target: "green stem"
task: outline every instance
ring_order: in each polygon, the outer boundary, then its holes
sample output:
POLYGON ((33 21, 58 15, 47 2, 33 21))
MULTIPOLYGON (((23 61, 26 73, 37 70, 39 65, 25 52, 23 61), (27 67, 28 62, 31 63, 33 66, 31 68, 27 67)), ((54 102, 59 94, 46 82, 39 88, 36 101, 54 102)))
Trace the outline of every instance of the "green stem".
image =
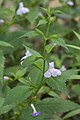
POLYGON ((43 72, 42 79, 39 89, 41 88, 44 82, 43 83, 45 69, 46 57, 46 52, 45 48, 46 46, 46 42, 48 38, 49 30, 50 26, 50 22, 49 22, 47 27, 46 36, 44 40, 43 55, 44 56, 43 65, 43 72), (46 40, 46 38, 47 38, 47 39, 46 40))
POLYGON ((49 30, 50 26, 50 22, 49 21, 46 33, 46 38, 48 39, 49 30))
POLYGON ((46 37, 45 37, 44 41, 43 54, 44 59, 43 62, 43 73, 41 83, 37 90, 36 89, 35 93, 32 98, 30 102, 32 101, 33 97, 35 97, 37 93, 40 89, 42 86, 44 82, 43 79, 44 81, 44 75, 45 69, 46 57, 46 52, 45 48, 46 46, 46 42, 48 38, 48 35, 50 26, 50 22, 49 21, 46 33, 46 37), (46 38, 47 38, 47 39, 46 40, 46 38))

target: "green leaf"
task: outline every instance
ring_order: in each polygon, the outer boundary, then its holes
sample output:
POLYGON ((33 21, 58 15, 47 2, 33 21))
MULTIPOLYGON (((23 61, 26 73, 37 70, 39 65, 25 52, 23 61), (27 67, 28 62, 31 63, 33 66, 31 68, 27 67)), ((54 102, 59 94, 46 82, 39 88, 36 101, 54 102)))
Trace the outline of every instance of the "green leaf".
POLYGON ((71 117, 75 115, 80 114, 80 109, 76 109, 78 110, 74 110, 70 112, 63 117, 63 120, 64 120, 71 117))
POLYGON ((28 37, 30 38, 35 37, 40 35, 35 31, 28 31, 28 32, 18 38, 28 37))
POLYGON ((63 47, 67 49, 68 51, 68 49, 63 39, 61 38, 55 38, 51 40, 53 41, 52 42, 57 44, 58 45, 63 47))
MULTIPOLYGON (((36 67, 42 71, 43 71, 43 66, 44 60, 43 59, 39 59, 35 61, 34 64, 36 67)), ((45 63, 45 71, 48 67, 47 61, 46 60, 45 63)))
POLYGON ((25 86, 17 86, 10 90, 9 94, 7 95, 5 99, 4 106, 8 105, 12 105, 16 106, 22 102, 30 96, 32 92, 29 87, 28 87, 24 85, 25 86))
POLYGON ((54 13, 64 14, 65 13, 59 10, 55 10, 54 13))
POLYGON ((0 41, 0 46, 8 47, 12 47, 12 48, 14 47, 10 44, 6 42, 2 41, 0 41))
POLYGON ((80 79, 80 75, 73 75, 69 78, 75 80, 76 79, 80 79))
POLYGON ((75 94, 80 96, 80 85, 73 85, 72 88, 72 90, 75 94))
POLYGON ((62 72, 61 76, 53 78, 46 79, 48 80, 46 81, 48 85, 52 88, 64 93, 69 97, 67 88, 65 82, 70 79, 70 77, 78 73, 77 72, 76 70, 67 70, 63 72, 62 72))
POLYGON ((38 94, 44 94, 50 92, 50 88, 47 86, 43 86, 39 89, 38 94))
POLYGON ((43 71, 43 59, 38 59, 40 60, 36 60, 34 63, 34 65, 42 71, 43 71))
POLYGON ((36 28, 37 29, 35 29, 37 33, 43 37, 45 40, 45 36, 44 33, 40 30, 36 28))
POLYGON ((23 42, 24 44, 24 39, 17 39, 25 33, 24 31, 16 31, 14 32, 7 32, 6 34, 2 34, 0 37, 0 39, 4 41, 5 42, 9 43, 10 45, 14 46, 14 48, 10 47, 6 47, 2 46, 0 47, 2 50, 4 54, 12 54, 12 53, 20 48, 21 50, 22 46, 23 42))
POLYGON ((46 114, 45 119, 43 120, 47 119, 45 120, 62 120, 59 115, 51 114, 46 114))
POLYGON ((68 80, 70 80, 72 76, 77 74, 77 70, 71 69, 72 70, 67 70, 63 71, 60 77, 55 78, 55 79, 65 82, 68 80))
POLYGON ((20 64, 19 66, 14 66, 6 68, 4 70, 5 75, 10 76, 11 76, 15 75, 18 70, 22 68, 20 64))
POLYGON ((50 39, 58 38, 60 36, 57 34, 52 34, 50 37, 50 39))
POLYGON ((52 96, 53 97, 59 97, 58 94, 57 94, 53 91, 49 91, 48 95, 52 96))
POLYGON ((27 67, 33 64, 36 59, 36 57, 32 55, 33 56, 31 56, 24 60, 21 66, 23 67, 27 67))
POLYGON ((36 89, 39 87, 42 81, 42 77, 43 75, 41 71, 42 70, 37 69, 39 68, 34 67, 33 68, 28 75, 27 78, 30 82, 31 85, 36 87, 36 89))
POLYGON ((4 65, 5 59, 4 58, 3 53, 0 49, 0 82, 2 86, 3 84, 3 75, 4 65))
POLYGON ((45 20, 40 20, 38 24, 36 25, 38 26, 47 24, 47 21, 45 20))
POLYGON ((12 107, 12 105, 7 105, 3 107, 3 106, 5 99, 6 98, 1 98, 0 96, 0 115, 5 113, 9 111, 12 107))
POLYGON ((30 11, 26 17, 29 21, 32 25, 33 24, 37 18, 39 13, 38 8, 31 8, 30 11))
POLYGON ((54 45, 53 44, 49 44, 45 46, 47 47, 45 48, 47 53, 50 53, 51 51, 54 47, 54 45))
POLYGON ((0 110, 5 100, 5 98, 1 97, 0 98, 0 110))
POLYGON ((55 89, 66 94, 68 96, 69 96, 68 93, 68 91, 65 83, 59 79, 57 79, 50 77, 52 78, 47 79, 47 81, 46 81, 49 86, 53 89, 55 89))
POLYGON ((80 50, 80 47, 72 45, 67 44, 65 45, 71 48, 75 48, 74 49, 80 50))
POLYGON ((7 106, 2 106, 2 108, 0 110, 0 115, 4 114, 11 110, 13 107, 14 109, 14 105, 5 105, 7 106))
POLYGON ((76 35, 79 40, 80 40, 80 36, 77 32, 73 31, 75 35, 76 35))
POLYGON ((12 89, 10 91, 7 95, 5 99, 3 104, 0 109, 0 114, 3 114, 9 111, 25 100, 32 94, 32 91, 30 90, 31 89, 26 86, 18 86, 16 87, 15 87, 12 89))
POLYGON ((80 108, 80 105, 77 104, 69 100, 65 100, 60 98, 47 98, 38 103, 37 108, 38 106, 38 110, 39 108, 41 112, 46 114, 49 113, 61 112, 65 112, 64 113, 72 110, 80 108))
POLYGON ((22 77, 17 80, 23 84, 28 85, 28 80, 27 82, 26 78, 22 77))
POLYGON ((18 70, 15 75, 15 79, 18 79, 22 77, 22 75, 23 77, 26 72, 26 68, 23 69, 19 70, 18 70))
POLYGON ((51 12, 49 7, 47 8, 43 8, 42 6, 42 8, 46 13, 49 17, 50 16, 50 12, 51 12))

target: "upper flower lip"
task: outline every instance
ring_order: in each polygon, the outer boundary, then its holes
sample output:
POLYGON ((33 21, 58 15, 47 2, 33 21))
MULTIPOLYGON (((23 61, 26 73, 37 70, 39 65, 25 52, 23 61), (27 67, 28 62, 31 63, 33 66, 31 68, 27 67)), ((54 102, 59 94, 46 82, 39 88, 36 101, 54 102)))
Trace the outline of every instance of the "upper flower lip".
POLYGON ((56 77, 61 75, 61 71, 59 69, 55 69, 54 66, 54 62, 50 62, 52 63, 49 63, 49 69, 44 73, 44 77, 48 78, 52 77, 50 76, 56 77))
POLYGON ((25 57, 24 55, 21 59, 21 64, 24 62, 22 61, 29 57, 32 56, 32 55, 28 49, 25 53, 25 57))
POLYGON ((24 7, 23 2, 20 2, 19 5, 19 7, 16 13, 18 14, 16 15, 21 15, 25 14, 29 12, 29 9, 26 7, 24 7))
POLYGON ((49 69, 55 68, 54 67, 54 62, 50 62, 52 63, 49 63, 49 69))

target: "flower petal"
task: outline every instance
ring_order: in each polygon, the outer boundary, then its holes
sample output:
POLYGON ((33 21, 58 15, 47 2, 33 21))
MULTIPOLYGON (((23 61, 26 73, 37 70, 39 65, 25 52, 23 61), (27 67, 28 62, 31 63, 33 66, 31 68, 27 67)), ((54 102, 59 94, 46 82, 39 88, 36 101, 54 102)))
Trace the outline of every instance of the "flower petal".
POLYGON ((65 71, 66 69, 66 68, 63 64, 62 67, 60 69, 61 71, 65 71))
POLYGON ((52 76, 55 77, 60 76, 61 75, 61 71, 59 69, 55 69, 55 68, 51 70, 50 71, 52 76))
POLYGON ((67 4, 71 6, 75 5, 74 4, 74 2, 70 1, 69 0, 67 4))
POLYGON ((33 112, 32 115, 34 117, 38 116, 42 113, 40 112, 33 112))
POLYGON ((9 80, 9 77, 8 76, 4 76, 4 80, 9 80))
POLYGON ((27 58, 26 56, 25 56, 21 58, 21 61, 27 58))
POLYGON ((19 7, 16 13, 17 15, 21 15, 25 14, 29 12, 29 9, 26 7, 24 7, 23 2, 20 2, 19 5, 19 7))
POLYGON ((23 13, 22 14, 22 9, 19 8, 16 13, 18 15, 22 15, 23 13))
POLYGON ((25 56, 31 56, 32 55, 28 49, 25 53, 25 56))
POLYGON ((24 7, 23 2, 20 2, 19 4, 19 8, 22 7, 24 7))
POLYGON ((49 63, 49 69, 55 68, 54 67, 54 62, 50 62, 52 63, 49 63))
POLYGON ((29 51, 28 49, 25 54, 26 58, 32 55, 29 51))
POLYGON ((21 59, 21 61, 33 55, 29 52, 29 51, 28 49, 25 53, 25 57, 24 55, 21 59))
POLYGON ((25 7, 22 8, 22 13, 25 14, 29 12, 29 9, 25 7))
POLYGON ((44 77, 48 78, 51 77, 51 73, 49 69, 48 72, 47 70, 44 74, 44 77))

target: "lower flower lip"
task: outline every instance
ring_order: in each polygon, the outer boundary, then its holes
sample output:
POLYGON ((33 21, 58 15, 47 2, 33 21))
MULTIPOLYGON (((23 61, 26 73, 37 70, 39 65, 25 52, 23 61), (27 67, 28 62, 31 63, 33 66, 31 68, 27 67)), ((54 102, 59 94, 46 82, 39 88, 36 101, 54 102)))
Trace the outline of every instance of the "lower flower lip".
POLYGON ((34 117, 38 116, 42 113, 40 112, 33 112, 31 115, 34 117))

